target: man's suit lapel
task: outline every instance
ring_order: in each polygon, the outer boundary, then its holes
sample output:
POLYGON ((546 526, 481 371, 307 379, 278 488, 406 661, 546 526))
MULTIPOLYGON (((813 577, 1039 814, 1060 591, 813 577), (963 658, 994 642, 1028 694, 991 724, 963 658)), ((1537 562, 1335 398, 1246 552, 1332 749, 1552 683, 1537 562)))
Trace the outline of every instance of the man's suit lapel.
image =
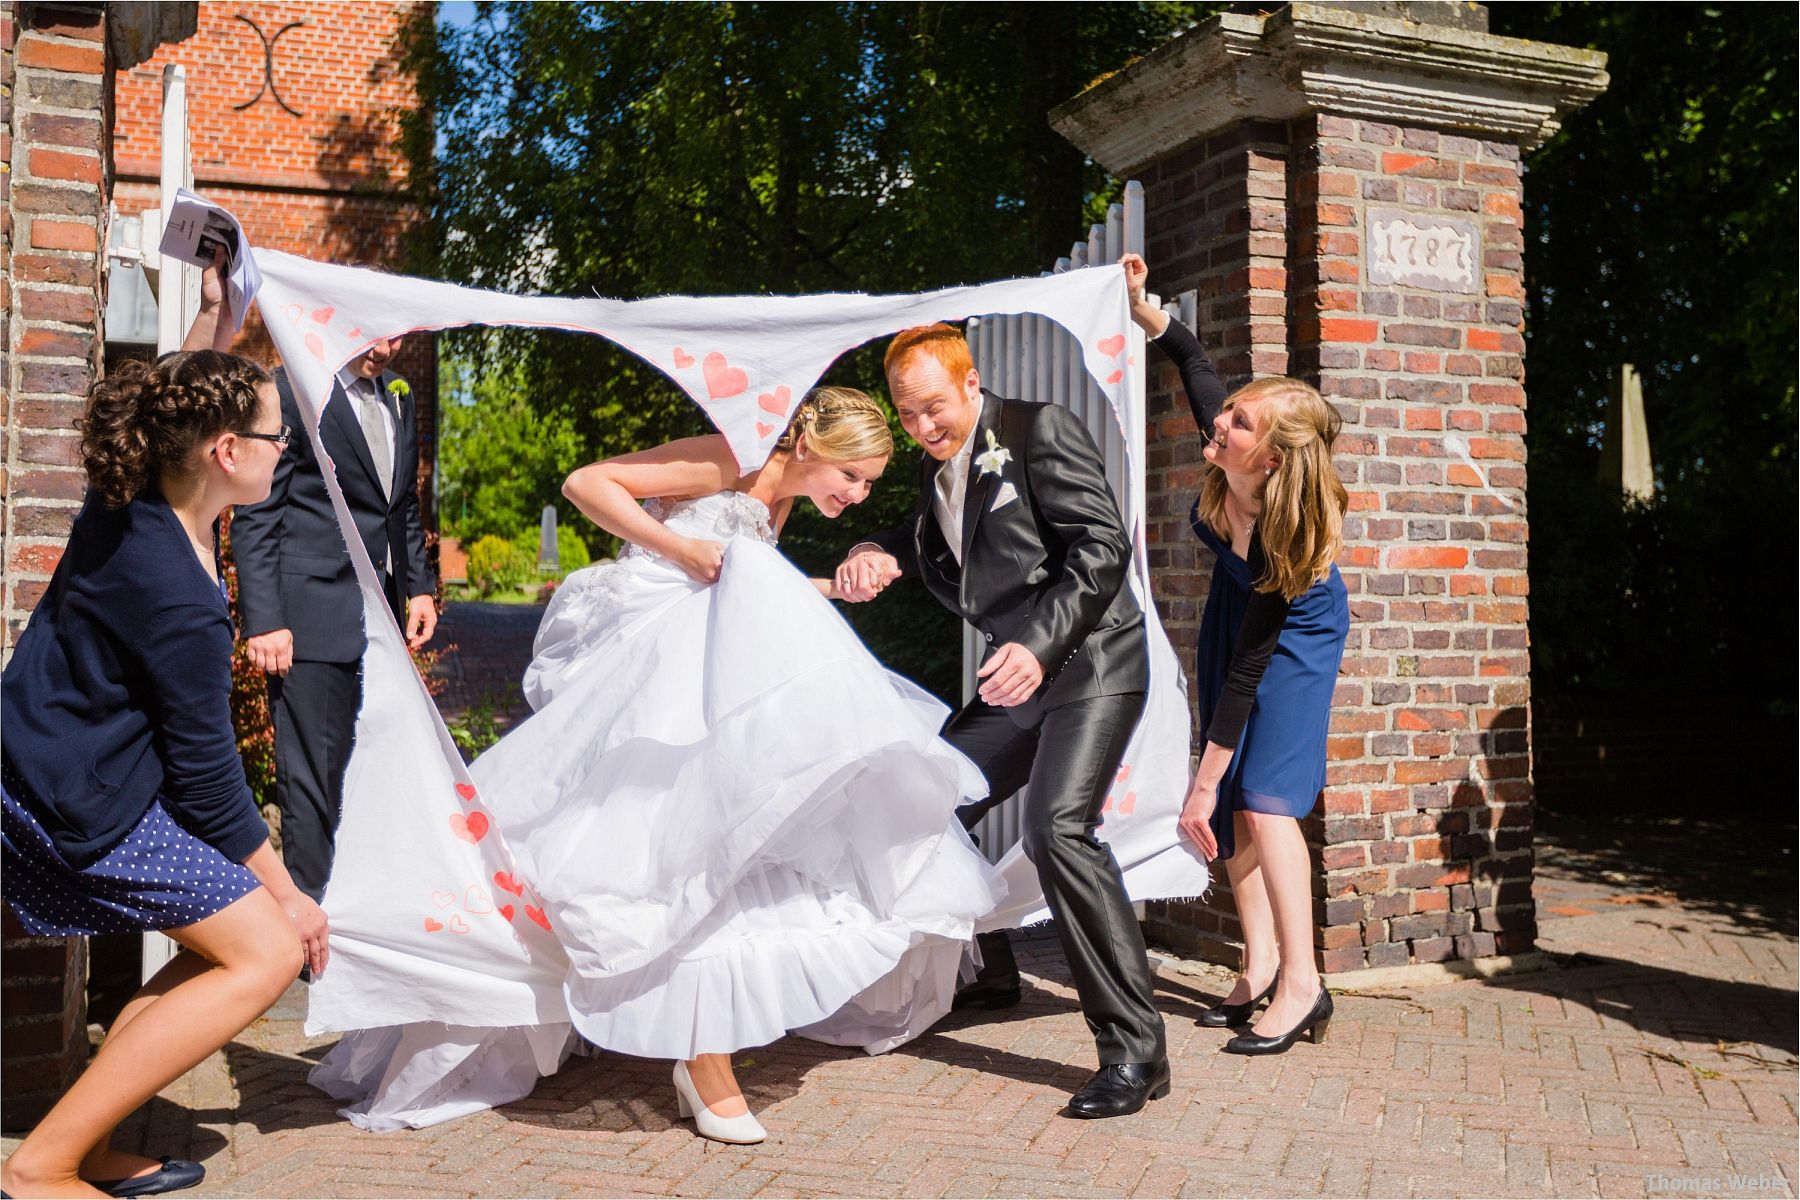
POLYGON ((332 402, 326 406, 326 419, 336 420, 340 437, 350 448, 353 456, 367 477, 370 489, 374 495, 380 496, 382 490, 368 443, 354 408, 354 403, 341 382, 334 380, 332 402))
POLYGON ((1001 473, 982 474, 975 458, 985 451, 987 432, 991 429, 998 438, 1001 415, 1002 400, 997 396, 984 390, 985 398, 981 417, 971 435, 974 445, 969 466, 969 477, 966 483, 963 508, 961 557, 964 579, 968 579, 970 557, 976 528, 989 503, 1001 473))
POLYGON ((380 396, 387 407, 393 423, 391 478, 395 481, 394 492, 400 490, 402 449, 405 440, 406 418, 405 407, 411 403, 410 397, 405 397, 388 390, 399 378, 393 371, 384 371, 379 380, 380 396))

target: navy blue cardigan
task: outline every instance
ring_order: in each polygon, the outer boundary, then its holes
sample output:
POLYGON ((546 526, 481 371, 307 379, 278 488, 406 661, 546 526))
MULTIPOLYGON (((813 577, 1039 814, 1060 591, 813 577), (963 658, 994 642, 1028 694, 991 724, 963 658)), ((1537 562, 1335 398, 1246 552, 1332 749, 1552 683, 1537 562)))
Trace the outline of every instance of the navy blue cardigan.
POLYGON ((77 870, 101 858, 129 833, 159 794, 175 819, 233 861, 244 861, 268 836, 238 756, 230 709, 233 628, 225 598, 199 562, 185 530, 165 499, 152 489, 120 510, 111 510, 91 491, 76 520, 66 550, 0 681, 0 753, 28 793, 15 797, 38 817, 60 855, 77 870))

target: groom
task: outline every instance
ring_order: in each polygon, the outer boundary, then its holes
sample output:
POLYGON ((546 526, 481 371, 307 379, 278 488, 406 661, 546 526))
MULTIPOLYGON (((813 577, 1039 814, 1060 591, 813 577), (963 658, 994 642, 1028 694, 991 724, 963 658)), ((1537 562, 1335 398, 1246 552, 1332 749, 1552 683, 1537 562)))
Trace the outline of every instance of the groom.
MULTIPOLYGON (((980 766, 991 788, 988 800, 958 810, 965 827, 1028 784, 1024 846, 1040 877, 1088 1024, 1096 1039, 1101 1070, 1068 1102, 1067 1115, 1089 1119, 1127 1115, 1167 1092, 1170 1078, 1161 1016, 1154 1007, 1145 945, 1112 853, 1092 834, 1144 705, 1148 674, 1143 613, 1125 581, 1133 548, 1089 434, 1067 408, 1001 398, 983 390, 965 338, 948 324, 904 330, 884 357, 887 381, 902 426, 927 452, 914 519, 853 548, 835 575, 840 596, 866 601, 894 578, 917 575, 940 602, 979 630, 991 652, 979 670, 980 694, 950 720, 942 736, 980 766)), ((1018 1001, 1018 970, 1003 935, 983 939, 985 970, 957 999, 1000 1008, 1018 1001)))

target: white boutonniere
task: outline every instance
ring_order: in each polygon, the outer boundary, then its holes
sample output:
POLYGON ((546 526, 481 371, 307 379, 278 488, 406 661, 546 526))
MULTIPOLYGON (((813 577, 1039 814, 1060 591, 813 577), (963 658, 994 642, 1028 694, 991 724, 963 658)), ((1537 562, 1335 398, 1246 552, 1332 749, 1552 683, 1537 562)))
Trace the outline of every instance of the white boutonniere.
POLYGON ((410 386, 402 379, 395 379, 389 383, 386 390, 397 404, 410 396, 410 386))
POLYGON ((1000 473, 1005 464, 1011 460, 1010 452, 998 443, 994 433, 991 429, 985 432, 988 449, 975 457, 982 476, 1000 473))

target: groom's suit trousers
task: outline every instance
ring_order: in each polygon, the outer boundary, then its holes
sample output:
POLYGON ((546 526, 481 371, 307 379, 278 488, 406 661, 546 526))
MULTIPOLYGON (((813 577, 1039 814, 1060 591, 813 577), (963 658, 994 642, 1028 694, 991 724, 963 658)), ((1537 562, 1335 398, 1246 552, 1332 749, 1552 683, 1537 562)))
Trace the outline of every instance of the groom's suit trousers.
POLYGON ((1028 785, 1023 840, 1025 852, 1036 867, 1102 1065, 1151 1061, 1166 1054, 1163 1021, 1154 1004, 1145 944, 1113 854, 1093 833, 1146 699, 1142 692, 1081 698, 1047 710, 1037 726, 1023 730, 1004 710, 974 699, 949 721, 942 736, 981 768, 990 788, 990 799, 958 810, 965 827, 972 826, 986 811, 1028 785))
POLYGON ((316 901, 322 900, 334 855, 335 835, 340 822, 344 780, 353 744, 355 722, 361 699, 361 662, 320 662, 296 660, 287 676, 267 675, 269 705, 275 730, 276 789, 284 864, 297 887, 316 901))

